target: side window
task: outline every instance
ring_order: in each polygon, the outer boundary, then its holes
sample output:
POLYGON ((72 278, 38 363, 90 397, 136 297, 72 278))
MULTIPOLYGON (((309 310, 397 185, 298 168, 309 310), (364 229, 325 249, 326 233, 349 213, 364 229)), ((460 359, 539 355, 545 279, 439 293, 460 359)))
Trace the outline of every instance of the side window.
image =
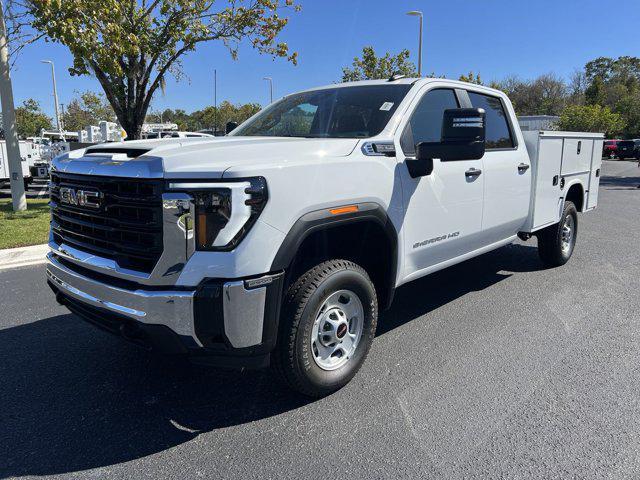
POLYGON ((468 92, 473 108, 483 108, 486 113, 486 149, 514 148, 514 143, 507 119, 506 113, 504 107, 500 98, 473 92, 468 92))
POLYGON ((403 151, 405 155, 415 155, 415 144, 422 142, 440 142, 441 136, 443 115, 445 110, 459 107, 454 91, 450 89, 436 89, 428 92, 423 96, 412 115, 410 120, 403 132, 400 142, 403 151))

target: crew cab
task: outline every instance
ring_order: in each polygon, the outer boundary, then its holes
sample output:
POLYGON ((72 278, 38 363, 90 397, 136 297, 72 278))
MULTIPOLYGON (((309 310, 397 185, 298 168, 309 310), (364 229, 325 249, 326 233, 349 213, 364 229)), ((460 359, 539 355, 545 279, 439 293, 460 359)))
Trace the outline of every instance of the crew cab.
POLYGON ((289 386, 308 396, 324 396, 344 386, 359 371, 374 339, 379 312, 390 305, 398 286, 521 239, 537 236, 540 259, 547 266, 561 266, 570 259, 577 239, 578 214, 597 207, 603 135, 571 132, 520 131, 511 102, 503 92, 477 85, 442 79, 393 77, 389 80, 354 82, 317 88, 288 95, 247 120, 226 137, 163 139, 94 146, 55 158, 51 178, 51 229, 46 277, 59 302, 89 322, 147 348, 187 355, 194 362, 226 367, 274 367, 289 386))

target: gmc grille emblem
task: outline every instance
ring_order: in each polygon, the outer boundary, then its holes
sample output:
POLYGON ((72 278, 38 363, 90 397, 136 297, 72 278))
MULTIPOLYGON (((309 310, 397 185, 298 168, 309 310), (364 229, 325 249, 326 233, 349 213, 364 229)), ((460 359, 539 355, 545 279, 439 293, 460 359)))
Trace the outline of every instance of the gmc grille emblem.
POLYGON ((86 207, 97 209, 100 208, 102 196, 103 196, 101 192, 80 190, 66 187, 60 187, 60 199, 61 203, 77 206, 86 207))

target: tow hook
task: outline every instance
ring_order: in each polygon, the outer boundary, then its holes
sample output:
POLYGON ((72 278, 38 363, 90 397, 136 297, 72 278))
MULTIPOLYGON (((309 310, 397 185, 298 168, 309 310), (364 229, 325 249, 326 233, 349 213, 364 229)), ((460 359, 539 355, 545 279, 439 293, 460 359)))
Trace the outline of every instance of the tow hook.
POLYGON ((522 241, 527 241, 532 237, 531 233, 525 232, 520 232, 519 231, 518 236, 522 241))

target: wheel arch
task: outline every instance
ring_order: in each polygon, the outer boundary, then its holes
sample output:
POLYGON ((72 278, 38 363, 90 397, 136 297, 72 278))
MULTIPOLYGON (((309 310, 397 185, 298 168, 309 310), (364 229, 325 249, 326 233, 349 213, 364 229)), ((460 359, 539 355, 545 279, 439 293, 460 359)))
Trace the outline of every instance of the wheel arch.
POLYGON ((362 266, 370 275, 378 293, 380 308, 387 308, 391 303, 393 298, 398 268, 398 235, 384 208, 375 202, 354 204, 357 210, 339 214, 330 213, 332 209, 340 206, 326 208, 307 213, 296 221, 286 236, 276 254, 272 263, 272 271, 285 271, 285 285, 288 285, 316 262, 336 257, 354 261, 362 266))
POLYGON ((580 180, 576 180, 568 184, 566 187, 565 201, 570 201, 574 203, 578 212, 583 212, 585 204, 585 196, 586 192, 584 186, 580 180))

